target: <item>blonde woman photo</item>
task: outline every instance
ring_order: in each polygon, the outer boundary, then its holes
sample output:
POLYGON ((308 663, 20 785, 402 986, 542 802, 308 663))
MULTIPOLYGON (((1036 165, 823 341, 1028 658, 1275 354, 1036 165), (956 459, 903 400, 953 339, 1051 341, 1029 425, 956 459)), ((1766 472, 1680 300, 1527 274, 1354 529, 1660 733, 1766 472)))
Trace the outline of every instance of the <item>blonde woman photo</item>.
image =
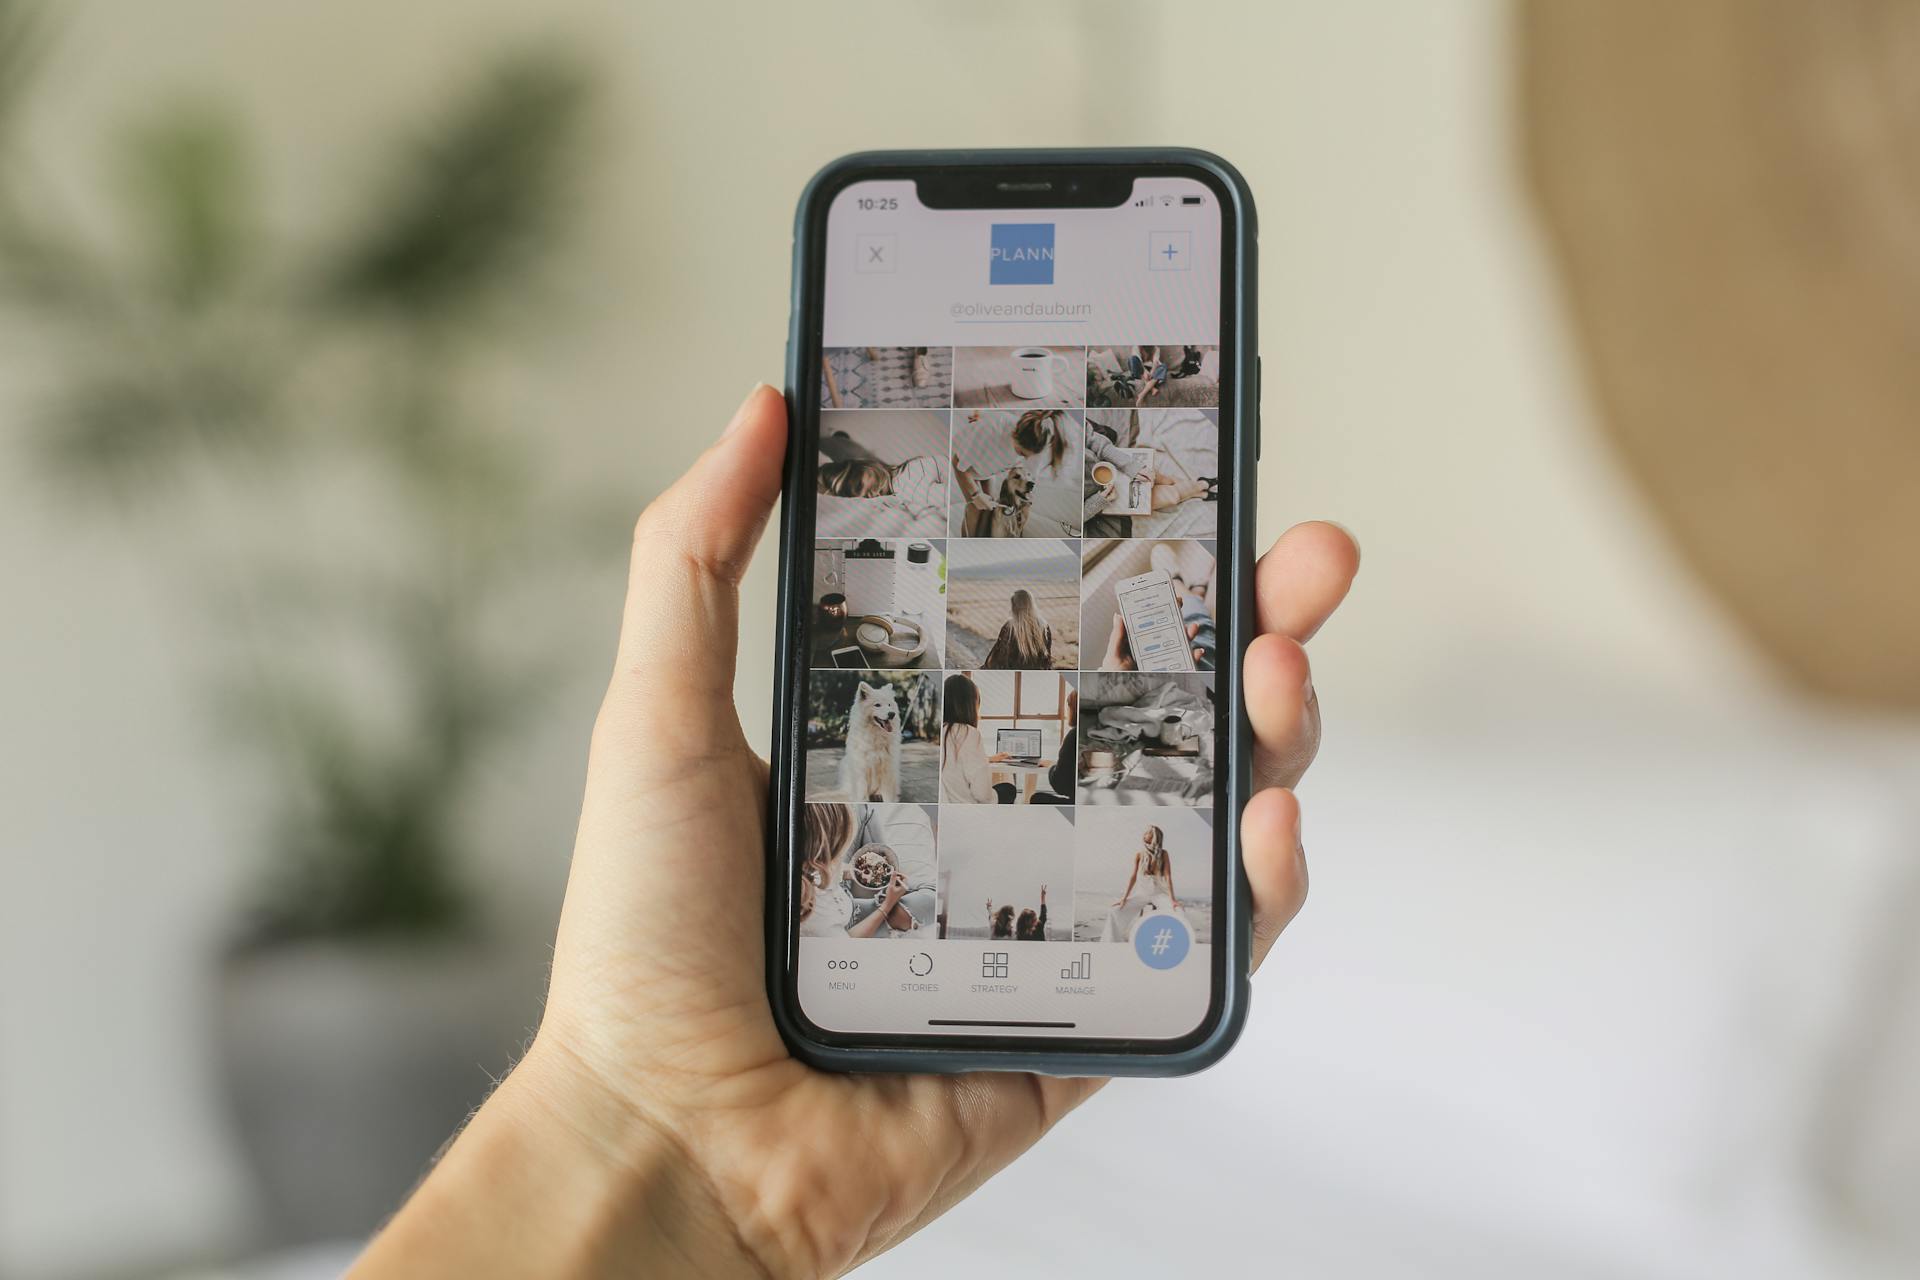
POLYGON ((1133 854, 1133 864, 1125 890, 1111 906, 1102 942, 1127 942, 1133 927, 1142 916, 1159 911, 1180 912, 1181 908, 1173 883, 1171 859, 1165 845, 1164 833, 1158 825, 1149 825, 1142 834, 1142 846, 1133 854))
POLYGON ((1046 670, 1052 668, 1053 628, 1039 614, 1030 592, 1023 588, 1015 590, 1010 599, 1010 617, 1001 627, 995 641, 981 667, 991 670, 1046 670))

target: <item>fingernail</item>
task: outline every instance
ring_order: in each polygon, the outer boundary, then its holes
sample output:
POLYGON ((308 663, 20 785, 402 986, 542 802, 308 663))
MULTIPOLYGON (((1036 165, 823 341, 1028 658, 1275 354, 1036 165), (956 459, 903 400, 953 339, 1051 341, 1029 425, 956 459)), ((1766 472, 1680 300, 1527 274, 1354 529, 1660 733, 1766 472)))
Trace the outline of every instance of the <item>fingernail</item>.
POLYGON ((748 408, 763 388, 772 389, 763 381, 757 381, 750 390, 739 406, 722 434, 723 438, 732 434, 740 427, 745 420, 748 408))

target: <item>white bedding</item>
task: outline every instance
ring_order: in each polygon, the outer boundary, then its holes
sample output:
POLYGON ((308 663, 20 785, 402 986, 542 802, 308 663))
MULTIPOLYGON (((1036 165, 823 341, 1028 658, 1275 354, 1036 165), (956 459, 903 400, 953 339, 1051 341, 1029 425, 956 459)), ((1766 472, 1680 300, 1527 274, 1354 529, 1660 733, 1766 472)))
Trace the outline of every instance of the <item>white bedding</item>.
MULTIPOLYGON (((1162 473, 1182 480, 1219 476, 1218 429, 1212 420, 1198 410, 1181 409, 1142 413, 1138 444, 1156 449, 1156 468, 1162 473)), ((1133 516, 1133 538, 1214 537, 1218 504, 1192 498, 1172 508, 1147 516, 1133 516)))

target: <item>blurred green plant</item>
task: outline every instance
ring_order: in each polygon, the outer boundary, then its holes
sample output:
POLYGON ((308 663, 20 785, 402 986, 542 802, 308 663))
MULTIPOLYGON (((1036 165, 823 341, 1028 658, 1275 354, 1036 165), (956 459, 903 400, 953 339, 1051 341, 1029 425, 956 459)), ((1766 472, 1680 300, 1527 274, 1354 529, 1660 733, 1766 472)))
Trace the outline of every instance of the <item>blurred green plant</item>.
POLYGON ((853 699, 861 684, 893 687, 901 718, 902 736, 909 740, 933 741, 939 734, 939 702, 941 682, 938 673, 887 671, 870 671, 857 674, 849 672, 817 673, 808 686, 808 736, 810 745, 845 745, 853 699))
POLYGON ((504 630, 525 639, 515 602, 549 575, 563 549, 554 539, 583 506, 546 481, 522 438, 478 409, 473 382, 501 362, 504 313, 529 293, 563 241, 590 88, 579 66, 549 49, 508 54, 387 161, 360 208, 315 248, 279 243, 264 230, 247 136, 233 112, 212 103, 178 103, 148 115, 112 154, 114 225, 105 247, 92 243, 22 175, 18 127, 34 65, 47 45, 45 11, 19 0, 0 0, 0 301, 44 349, 48 386, 32 442, 53 478, 141 532, 140 551, 159 565, 183 525, 204 534, 171 566, 206 621, 215 708, 272 779, 273 859, 243 941, 452 931, 476 920, 456 856, 486 760, 517 734, 558 671, 551 659, 499 639, 504 630), (364 519, 301 533, 303 514, 352 507, 364 519), (390 692, 371 709, 363 690, 373 681, 390 692))

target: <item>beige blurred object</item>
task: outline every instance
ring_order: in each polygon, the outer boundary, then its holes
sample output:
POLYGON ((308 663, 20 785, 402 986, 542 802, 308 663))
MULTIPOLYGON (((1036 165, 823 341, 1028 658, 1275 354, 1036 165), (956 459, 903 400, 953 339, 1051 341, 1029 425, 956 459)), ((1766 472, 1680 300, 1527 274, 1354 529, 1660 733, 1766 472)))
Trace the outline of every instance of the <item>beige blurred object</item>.
POLYGON ((1605 430, 1692 568, 1798 682, 1819 694, 1881 707, 1920 708, 1920 593, 1913 586, 1920 541, 1920 6, 1905 0, 1553 0, 1519 7, 1518 94, 1525 159, 1605 430))
MULTIPOLYGON (((1920 539, 1920 7, 1909 0, 1558 0, 1519 8, 1518 78, 1525 156, 1605 429, 1694 570, 1793 676, 1818 694, 1885 709, 1920 709, 1920 593, 1913 589, 1920 539)), ((1812 1105, 1794 1120, 1803 1170, 1835 1223, 1910 1257, 1920 1249, 1920 1109, 1910 1085, 1920 1058, 1920 960, 1910 925, 1920 906, 1920 871, 1885 893, 1830 1050, 1816 1069, 1812 1105)))

